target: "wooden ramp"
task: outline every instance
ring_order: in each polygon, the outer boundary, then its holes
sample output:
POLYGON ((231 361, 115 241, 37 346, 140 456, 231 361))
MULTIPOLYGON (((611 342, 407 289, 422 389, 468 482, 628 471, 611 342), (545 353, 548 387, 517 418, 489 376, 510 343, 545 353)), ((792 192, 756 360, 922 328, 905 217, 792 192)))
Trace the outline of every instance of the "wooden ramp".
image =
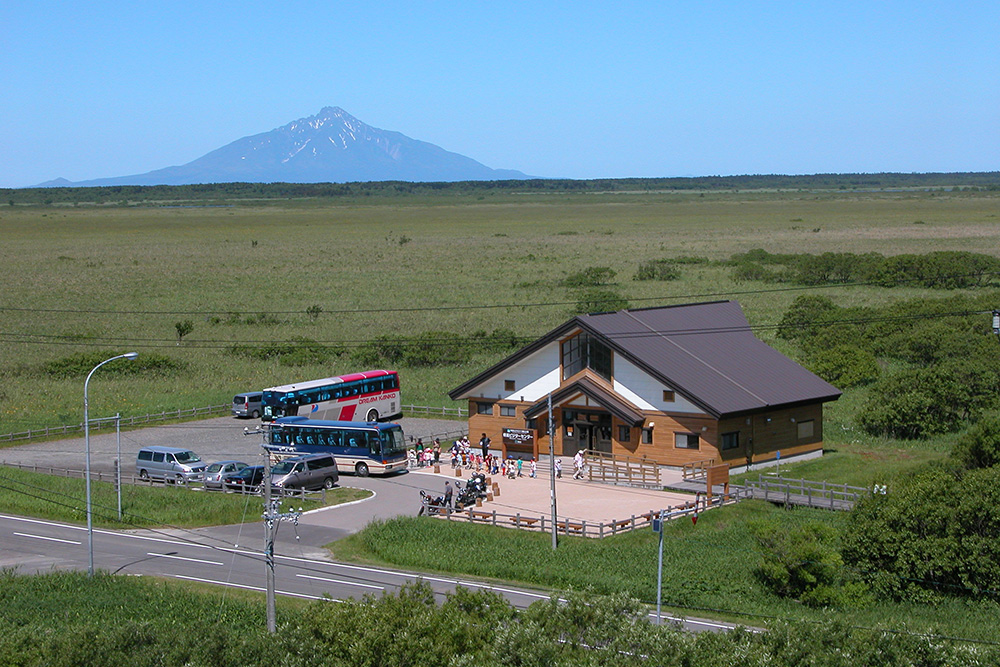
POLYGON ((804 506, 843 511, 851 510, 859 499, 869 492, 867 488, 799 479, 791 479, 769 475, 760 475, 757 481, 748 481, 745 485, 747 497, 766 500, 773 503, 789 505, 804 506))
POLYGON ((617 455, 591 450, 587 450, 585 454, 586 478, 592 481, 618 485, 646 488, 663 489, 660 477, 660 466, 654 461, 645 458, 617 455))

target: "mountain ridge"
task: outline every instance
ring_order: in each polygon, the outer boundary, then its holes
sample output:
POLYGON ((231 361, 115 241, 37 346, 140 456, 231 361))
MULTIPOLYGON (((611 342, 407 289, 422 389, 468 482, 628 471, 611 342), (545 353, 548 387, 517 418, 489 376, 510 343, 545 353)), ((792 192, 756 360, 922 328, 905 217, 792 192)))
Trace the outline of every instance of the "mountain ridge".
POLYGON ((373 127, 361 121, 338 106, 326 106, 315 115, 297 119, 270 131, 240 138, 185 164, 132 175, 73 182, 60 178, 41 184, 35 187, 81 187, 127 185, 183 185, 234 182, 268 183, 273 182, 299 183, 392 181, 441 182, 526 179, 530 177, 517 170, 493 169, 473 159, 397 132, 373 127))

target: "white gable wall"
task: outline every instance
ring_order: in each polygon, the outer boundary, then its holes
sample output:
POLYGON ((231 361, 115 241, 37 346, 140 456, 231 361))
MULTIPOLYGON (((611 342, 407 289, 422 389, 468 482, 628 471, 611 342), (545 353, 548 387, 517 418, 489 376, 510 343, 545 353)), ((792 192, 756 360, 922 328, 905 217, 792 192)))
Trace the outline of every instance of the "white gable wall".
POLYGON ((560 375, 559 342, 554 342, 545 346, 533 354, 503 370, 468 393, 467 398, 482 397, 497 400, 535 402, 552 392, 558 390, 560 383, 560 375), (505 380, 514 380, 516 389, 512 392, 504 390, 505 380))
POLYGON ((669 412, 704 414, 704 411, 676 392, 674 402, 663 402, 663 391, 674 389, 664 385, 616 353, 614 359, 614 391, 641 409, 669 412))

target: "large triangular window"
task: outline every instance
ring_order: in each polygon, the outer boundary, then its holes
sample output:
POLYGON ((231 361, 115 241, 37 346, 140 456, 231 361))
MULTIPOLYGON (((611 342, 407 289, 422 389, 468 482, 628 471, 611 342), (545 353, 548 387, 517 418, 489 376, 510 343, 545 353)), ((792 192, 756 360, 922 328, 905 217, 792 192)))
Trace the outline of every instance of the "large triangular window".
POLYGON ((561 351, 562 356, 563 380, 567 379, 581 371, 585 368, 589 368, 602 377, 610 381, 612 376, 612 350, 586 331, 581 333, 569 339, 563 341, 561 351))

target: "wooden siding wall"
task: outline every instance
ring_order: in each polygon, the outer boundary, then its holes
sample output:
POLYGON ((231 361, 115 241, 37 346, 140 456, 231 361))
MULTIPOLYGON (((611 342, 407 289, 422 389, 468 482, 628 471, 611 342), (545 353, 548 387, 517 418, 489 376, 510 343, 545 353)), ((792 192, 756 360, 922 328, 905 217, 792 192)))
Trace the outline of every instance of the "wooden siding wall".
MULTIPOLYGON (((679 466, 696 461, 712 459, 734 466, 746 465, 749 456, 752 462, 774 461, 777 450, 785 458, 823 449, 823 405, 818 403, 719 421, 708 415, 672 414, 646 411, 643 426, 631 426, 629 441, 619 441, 619 426, 625 423, 617 418, 612 419, 612 453, 646 457, 663 465, 679 466), (679 448, 675 446, 675 433, 689 433, 699 436, 699 449, 679 448), (739 447, 721 452, 721 434, 739 432, 739 447), (813 420, 813 436, 798 439, 799 423, 813 420), (651 443, 642 443, 642 431, 650 422, 654 423, 651 443)), ((495 403, 492 416, 478 414, 477 405, 483 399, 470 399, 469 440, 475 446, 483 432, 491 439, 493 448, 500 450, 503 428, 525 428, 523 411, 532 404, 503 401, 495 403), (515 417, 500 417, 500 404, 515 406, 515 417)), ((558 407, 554 411, 556 416, 555 451, 558 456, 572 455, 576 450, 576 440, 572 438, 567 450, 563 448, 562 409, 558 407)), ((544 424, 538 423, 539 452, 548 452, 548 437, 544 432, 544 424)), ((543 422, 548 416, 544 414, 538 418, 543 422)))

